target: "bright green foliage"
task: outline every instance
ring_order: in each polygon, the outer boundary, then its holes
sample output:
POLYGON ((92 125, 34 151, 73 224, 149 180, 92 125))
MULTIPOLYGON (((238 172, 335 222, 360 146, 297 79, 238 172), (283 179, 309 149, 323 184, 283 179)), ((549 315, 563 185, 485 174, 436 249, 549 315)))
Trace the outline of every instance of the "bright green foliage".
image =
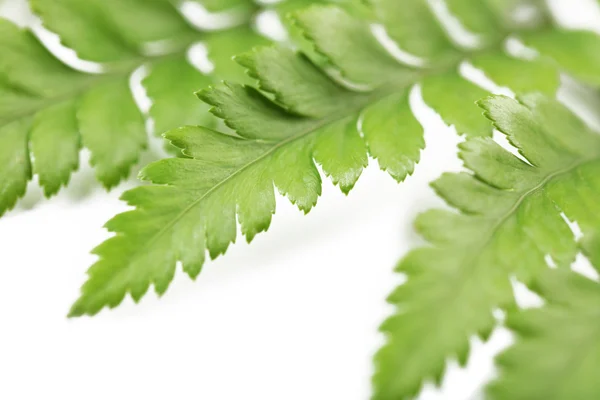
POLYGON ((246 78, 231 60, 232 55, 240 53, 260 44, 267 44, 267 40, 258 36, 248 27, 239 27, 207 36, 203 40, 208 49, 208 57, 214 65, 216 76, 209 76, 201 74, 187 62, 184 55, 167 58, 154 63, 152 71, 143 83, 153 103, 150 112, 154 122, 154 131, 162 133, 179 125, 198 124, 209 127, 215 126, 217 121, 208 111, 208 106, 197 101, 196 96, 190 94, 190 88, 201 89, 218 79, 241 79, 246 78))
POLYGON ((478 99, 487 95, 487 92, 474 84, 467 82, 455 71, 451 71, 446 73, 433 75, 424 79, 422 88, 423 97, 428 103, 432 107, 437 110, 440 115, 442 115, 446 123, 454 126, 459 133, 467 133, 472 136, 488 136, 492 133, 488 122, 478 114, 472 112, 473 99, 478 99))
MULTIPOLYGON (((410 53, 429 60, 438 61, 452 55, 456 52, 449 39, 429 8, 427 2, 419 0, 407 0, 402 2, 391 0, 373 0, 374 9, 379 21, 383 23, 387 29, 389 36, 398 43, 401 48, 410 53)), ((470 1, 471 5, 476 2, 470 1)))
POLYGON ((41 17, 45 25, 60 36, 64 45, 75 50, 82 59, 99 62, 120 62, 137 59, 144 44, 161 40, 172 41, 186 45, 190 36, 194 36, 198 33, 189 26, 178 12, 170 0, 90 0, 83 2, 79 0, 32 0, 31 4, 34 12, 41 17))
POLYGON ((600 67, 600 43, 598 40, 598 35, 592 32, 582 31, 550 31, 543 35, 528 34, 523 37, 525 44, 537 50, 557 63, 562 67, 566 69, 574 76, 582 81, 595 86, 600 86, 600 75, 598 71, 600 67), (586 54, 590 56, 585 60, 581 60, 581 54, 586 54))
MULTIPOLYGON (((38 172, 40 184, 44 189, 47 196, 57 192, 61 186, 67 184, 70 173, 77 168, 78 164, 80 145, 80 140, 75 110, 76 106, 74 102, 66 101, 38 112, 30 129, 29 143, 31 153, 34 157, 33 162, 33 169, 38 172)), ((24 140, 26 136, 19 132, 20 140, 24 140)), ((22 157, 28 158, 26 151, 22 157)))
POLYGON ((525 29, 530 29, 535 28, 538 23, 546 19, 551 19, 548 14, 547 4, 547 0, 484 0, 483 2, 496 12, 501 18, 505 25, 512 28, 525 29), (522 20, 513 18, 516 8, 526 8, 535 11, 532 19, 522 20))
MULTIPOLYGON (((500 369, 500 378, 488 387, 488 399, 493 400, 585 400, 597 398, 600 392, 600 382, 598 375, 600 368, 600 285, 596 282, 568 271, 559 270, 545 272, 536 281, 533 287, 548 302, 543 308, 509 312, 506 325, 518 335, 516 344, 496 359, 500 369)), ((600 271, 599 264, 595 264, 596 270, 600 271)))
MULTIPOLYGON (((600 135, 592 131, 560 104, 541 95, 528 95, 521 98, 521 103, 502 96, 491 97, 480 102, 485 114, 528 162, 523 161, 498 145, 490 138, 472 138, 460 145, 460 156, 471 173, 445 174, 432 184, 439 195, 460 213, 434 209, 417 218, 416 229, 431 245, 409 252, 396 269, 409 279, 389 296, 389 302, 397 307, 397 312, 380 327, 387 336, 387 342, 375 357, 374 399, 381 400, 410 398, 416 394, 425 379, 441 380, 447 358, 454 357, 465 364, 469 351, 469 337, 475 334, 486 340, 497 323, 491 313, 495 308, 510 309, 515 307, 510 280, 511 275, 528 286, 548 270, 547 255, 560 268, 569 266, 578 251, 577 242, 561 214, 578 223, 585 237, 595 238, 600 230, 600 144, 600 135)), ((500 396, 507 399, 586 398, 582 397, 560 397, 558 392, 556 397, 529 397, 530 392, 523 388, 523 396, 500 396)), ((548 376, 541 368, 536 372, 546 385, 556 375, 548 376)), ((540 358, 539 362, 520 367, 527 369, 542 365, 546 361, 540 358)), ((517 347, 512 357, 530 357, 517 347)), ((553 361, 546 368, 569 368, 553 361)), ((547 350, 548 357, 559 356, 550 345, 547 350)), ((589 321, 589 329, 596 329, 599 321, 589 321)))
POLYGON ((206 112, 207 108, 200 107, 195 96, 188 96, 184 95, 191 87, 200 88, 208 84, 211 79, 207 76, 199 74, 197 70, 185 60, 185 56, 181 55, 156 62, 153 67, 153 72, 143 81, 148 97, 152 99, 151 114, 153 118, 155 132, 164 132, 179 124, 185 124, 200 123, 207 126, 212 126, 216 121, 206 112), (172 112, 173 104, 177 105, 178 109, 177 113, 172 112))
POLYGON ((17 198, 24 193, 27 182, 32 177, 32 168, 29 151, 35 155, 36 163, 35 168, 44 167, 40 180, 47 193, 52 193, 62 184, 67 181, 70 173, 77 166, 77 156, 73 156, 79 149, 79 136, 74 130, 75 111, 72 101, 65 92, 86 86, 92 77, 71 70, 52 57, 46 51, 29 32, 22 31, 7 21, 0 19, 0 48, 3 56, 0 62, 0 150, 0 183, 0 214, 13 206, 17 198), (52 142, 55 137, 61 137, 63 141, 60 146, 52 142), (33 129, 31 145, 28 139, 28 133, 33 129), (61 159, 58 164, 51 161, 56 157, 61 159))
POLYGON ((144 127, 144 120, 135 104, 128 87, 128 79, 122 79, 96 85, 85 93, 80 100, 77 116, 83 144, 91 151, 90 163, 95 166, 98 179, 108 187, 118 184, 121 178, 128 174, 128 168, 114 169, 114 165, 130 166, 136 162, 139 149, 145 147, 146 139, 144 127))
MULTIPOLYGON (((265 47, 236 57, 236 61, 248 69, 248 75, 258 80, 258 88, 229 83, 201 91, 199 95, 237 136, 199 127, 186 127, 167 133, 166 137, 186 155, 187 159, 165 160, 149 165, 141 174, 142 178, 155 184, 126 192, 123 198, 136 209, 116 217, 106 225, 116 235, 94 250, 100 259, 90 269, 90 276, 70 315, 94 314, 104 306, 115 307, 129 292, 137 301, 152 284, 161 295, 172 280, 178 260, 192 279, 199 273, 207 252, 213 258, 225 252, 229 244, 236 240, 236 221, 248 241, 268 227, 275 209, 274 187, 306 213, 314 206, 321 192, 321 181, 315 161, 345 194, 352 188, 366 164, 368 154, 399 182, 413 172, 424 144, 422 129, 410 110, 408 99, 410 85, 421 83, 424 100, 438 111, 444 120, 469 137, 490 137, 493 129, 482 116, 469 110, 486 92, 460 76, 456 67, 467 55, 464 50, 452 45, 428 8, 412 0, 403 9, 403 17, 411 21, 420 34, 402 30, 395 21, 382 19, 389 32, 403 46, 430 51, 419 56, 435 55, 427 67, 415 68, 403 64, 388 54, 371 33, 368 20, 352 7, 314 6, 293 13, 290 17, 296 28, 314 48, 308 54, 283 47, 265 47), (440 31, 430 37, 424 36, 423 30, 440 31)), ((471 61, 481 67, 489 76, 518 93, 533 89, 553 95, 558 85, 558 72, 553 61, 516 59, 502 52, 499 40, 492 46, 474 54, 471 61), (513 71, 497 68, 495 60, 501 63, 513 71)), ((379 0, 374 2, 377 15, 391 15, 397 1, 379 0)), ((582 61, 595 57, 583 52, 577 55, 582 61)), ((463 1, 456 10, 469 10, 463 1)), ((502 25, 505 17, 498 14, 497 23, 502 25)), ((418 388, 419 380, 414 378, 414 389, 418 388)))
MULTIPOLYGON (((559 77, 556 73, 556 69, 551 62, 547 63, 536 63, 507 56, 501 53, 488 52, 476 55, 471 60, 474 66, 486 72, 487 76, 500 86, 511 88, 516 93, 542 92, 548 95, 553 95, 559 85, 559 77), (520 73, 515 73, 515 71, 520 71, 520 73)), ((593 52, 588 53, 582 52, 579 57, 581 61, 593 56, 593 52)))
POLYGON ((502 15, 498 16, 498 9, 494 10, 493 0, 484 0, 479 2, 475 2, 468 0, 446 0, 446 4, 450 13, 462 16, 461 21, 465 28, 471 32, 477 34, 481 40, 488 42, 501 39, 502 31, 502 15))
MULTIPOLYGON (((424 0, 372 0, 369 6, 345 0, 337 6, 313 6, 293 13, 287 23, 297 51, 284 46, 258 48, 235 57, 248 73, 245 77, 229 62, 232 55, 267 41, 245 26, 212 35, 196 31, 181 15, 174 0, 31 0, 33 8, 45 25, 82 58, 103 64, 103 74, 87 74, 66 66, 49 53, 32 33, 0 19, 0 214, 13 207, 35 173, 48 197, 59 190, 77 167, 80 147, 88 148, 99 180, 109 189, 126 176, 146 144, 146 116, 137 108, 129 87, 130 73, 145 65, 149 72, 143 83, 153 103, 149 113, 159 134, 178 124, 187 125, 164 134, 181 157, 154 162, 141 172, 141 178, 151 183, 126 192, 122 198, 134 209, 114 217, 105 227, 115 235, 93 251, 99 257, 69 315, 95 314, 105 306, 116 307, 128 293, 138 302, 152 284, 159 295, 167 290, 179 262, 191 279, 198 277, 207 256, 217 258, 236 240, 238 226, 248 242, 268 228, 275 210, 275 189, 306 214, 317 204, 323 180, 317 166, 346 194, 353 188, 371 157, 399 183, 413 172, 424 146, 423 130, 408 105, 412 85, 419 84, 424 100, 465 138, 460 154, 469 172, 444 175, 432 185, 455 211, 432 210, 420 216, 415 225, 430 245, 410 252, 397 268, 408 278, 388 299, 397 310, 381 327, 388 340, 375 357, 374 400, 400 400, 414 397, 426 380, 440 381, 449 357, 466 363, 471 335, 487 338, 497 323, 491 311, 499 308, 508 311, 507 325, 519 335, 518 344, 498 358, 502 376, 487 391, 491 399, 589 399, 600 393, 596 377, 600 364, 598 309, 600 294, 598 284, 565 271, 581 250, 598 270, 600 252, 600 137, 553 99, 563 71, 592 86, 600 86, 600 38, 591 32, 567 32, 544 25, 542 29, 525 29, 509 17, 516 6, 531 2, 544 22, 545 11, 538 0, 445 0, 450 12, 479 39, 479 49, 465 49, 451 37, 424 0), (458 67, 464 60, 483 71, 491 80, 519 95, 519 102, 499 95, 479 102, 486 115, 526 161, 506 151, 491 139, 492 125, 471 107, 488 92, 462 77, 458 67), (201 40, 207 45, 217 76, 246 83, 216 83, 215 77, 202 74, 187 62, 187 48, 201 40), (537 291, 548 301, 546 307, 528 311, 517 310, 509 278, 514 277, 537 291), (391 55, 372 34, 372 23, 381 24, 401 49, 421 59, 423 66, 408 65, 391 55), (519 59, 502 50, 509 33, 540 53, 536 59, 519 59), (578 223, 584 237, 577 242, 563 216, 578 223), (215 85, 198 93, 204 105, 188 94, 211 83, 215 85), (559 269, 549 271, 548 258, 559 269)), ((255 7, 245 0, 199 0, 209 11, 235 9, 250 13, 255 7)), ((300 0, 276 8, 282 14, 312 0, 300 0)))
POLYGON ((242 11, 251 12, 257 6, 254 2, 250 0, 191 0, 197 3, 204 7, 207 11, 215 13, 220 12, 238 12, 242 11))
POLYGON ((178 124, 199 121, 207 125, 215 124, 215 120, 207 117, 207 107, 196 101, 192 92, 218 80, 222 69, 226 78, 232 78, 232 69, 227 65, 232 55, 267 41, 246 27, 239 27, 225 32, 205 33, 192 28, 176 8, 176 3, 168 0, 31 0, 32 7, 48 29, 57 33, 65 45, 74 49, 81 58, 102 63, 105 72, 101 74, 82 73, 65 65, 48 52, 30 31, 18 28, 8 20, 0 19, 0 180, 0 215, 12 207, 24 193, 28 182, 34 173, 39 175, 39 182, 48 197, 68 183, 71 174, 78 166, 79 150, 82 145, 90 150, 92 164, 101 183, 108 188, 115 186, 129 171, 146 145, 146 119, 136 105, 129 86, 129 78, 132 72, 143 65, 148 67, 148 77, 144 83, 154 103, 149 116, 154 119, 156 132, 160 134, 178 124), (215 66, 215 75, 204 75, 189 64, 185 56, 189 46, 200 41, 206 42, 215 66), (148 52, 149 46, 158 42, 162 48, 160 54, 148 52), (220 40, 220 35, 226 35, 228 40, 220 40))

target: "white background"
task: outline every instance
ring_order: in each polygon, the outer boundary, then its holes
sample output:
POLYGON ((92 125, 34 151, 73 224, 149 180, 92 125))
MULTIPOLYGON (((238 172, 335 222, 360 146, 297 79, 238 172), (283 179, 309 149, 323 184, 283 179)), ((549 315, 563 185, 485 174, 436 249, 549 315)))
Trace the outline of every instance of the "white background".
MULTIPOLYGON (((399 186, 372 162, 347 198, 326 179, 319 205, 306 217, 281 197, 270 231, 257 237, 251 246, 240 241, 223 257, 208 263, 195 283, 179 272, 166 295, 160 300, 151 292, 136 306, 129 298, 116 310, 102 312, 94 318, 66 319, 66 314, 86 277, 85 272, 95 259, 88 251, 109 236, 101 225, 126 207, 117 199, 123 190, 136 184, 129 181, 108 194, 92 182, 93 171, 85 164, 74 176, 72 185, 52 200, 43 200, 34 184, 19 208, 0 219, 0 398, 9 400, 32 399, 195 399, 218 400, 248 399, 267 400, 360 400, 369 398, 372 367, 371 357, 383 340, 376 328, 391 311, 384 298, 400 280, 392 271, 398 259, 421 241, 412 231, 412 220, 417 213, 433 206, 443 206, 427 184, 442 172, 461 168, 454 149, 460 138, 422 103, 417 89, 412 94, 412 106, 426 129, 427 146, 414 176, 399 186)), ((492 355, 511 342, 510 333, 499 328, 485 346, 476 340, 467 370, 458 369, 453 362, 440 390, 429 384, 420 399, 473 399, 493 373, 492 355)), ((560 15, 573 26, 594 25, 599 11, 591 1, 553 1, 560 15)), ((13 17, 20 14, 13 0, 6 0, 2 12, 13 17)))

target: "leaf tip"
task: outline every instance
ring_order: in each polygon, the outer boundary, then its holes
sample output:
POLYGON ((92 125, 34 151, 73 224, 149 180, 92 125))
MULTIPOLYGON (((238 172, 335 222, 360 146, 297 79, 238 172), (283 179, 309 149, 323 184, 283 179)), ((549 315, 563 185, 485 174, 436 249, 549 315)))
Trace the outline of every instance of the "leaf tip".
POLYGON ((254 48, 249 51, 233 56, 232 59, 235 62, 245 68, 252 69, 256 68, 255 67, 254 54, 256 53, 256 49, 254 48))
POLYGON ((215 86, 211 85, 207 87, 194 92, 194 95, 202 101, 208 104, 212 105, 211 100, 211 95, 214 90, 214 87, 215 86))
POLYGON ((81 302, 81 298, 75 302, 71 307, 67 315, 67 318, 72 319, 76 318, 81 317, 87 313, 85 308, 82 304, 81 302))

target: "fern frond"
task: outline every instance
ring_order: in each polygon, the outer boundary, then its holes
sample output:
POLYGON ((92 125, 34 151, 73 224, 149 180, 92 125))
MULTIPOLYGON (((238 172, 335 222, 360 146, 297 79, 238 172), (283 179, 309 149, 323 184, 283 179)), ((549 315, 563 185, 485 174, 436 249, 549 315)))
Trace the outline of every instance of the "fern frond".
POLYGON ((425 379, 441 380, 447 359, 454 356, 463 365, 469 355, 469 337, 475 334, 486 340, 497 324, 491 312, 497 308, 508 310, 515 308, 510 278, 514 277, 528 286, 537 281, 548 270, 547 257, 559 268, 569 267, 578 252, 577 241, 561 214, 578 223, 586 239, 597 238, 600 228, 600 135, 590 129, 569 111, 555 101, 538 94, 523 96, 520 103, 503 96, 492 97, 480 102, 485 114, 527 161, 523 160, 503 149, 490 138, 472 138, 460 145, 460 156, 471 173, 445 174, 432 185, 445 201, 460 212, 433 210, 423 214, 416 220, 416 229, 431 245, 411 252, 399 263, 397 271, 407 275, 407 282, 396 289, 387 299, 398 309, 381 327, 388 340, 375 357, 374 399, 380 400, 409 398, 416 394, 425 379))
POLYGON ((53 56, 29 30, 19 28, 7 20, 0 19, 0 164, 0 215, 12 208, 25 191, 28 182, 36 173, 46 196, 53 195, 68 182, 71 174, 78 166, 79 149, 82 145, 90 150, 97 177, 105 187, 111 188, 125 178, 147 144, 145 117, 136 105, 129 86, 129 78, 132 72, 144 64, 149 68, 149 75, 144 83, 154 103, 149 115, 155 122, 155 130, 158 134, 183 122, 200 121, 206 125, 215 124, 214 119, 207 118, 207 109, 193 99, 193 91, 219 80, 221 68, 225 73, 223 77, 231 78, 231 69, 222 62, 232 55, 268 41, 247 27, 238 27, 226 32, 205 33, 194 29, 177 10, 175 3, 167 0, 96 0, 92 1, 70 0, 31 0, 32 7, 48 29, 59 34, 63 44, 75 50, 80 58, 102 63, 104 74, 89 74, 70 68, 53 56), (215 72, 210 76, 204 75, 189 64, 186 58, 187 48, 199 41, 205 42, 215 62, 215 72), (157 55, 148 52, 148 44, 159 42, 165 51, 157 55), (218 38, 222 35, 228 35, 229 44, 218 38))
MULTIPOLYGON (((69 315, 95 314, 105 306, 115 307, 129 292, 137 302, 152 285, 160 295, 167 289, 179 260, 192 279, 197 276, 205 260, 206 251, 213 258, 223 253, 236 238, 236 221, 248 241, 268 227, 275 209, 273 186, 306 213, 315 205, 321 192, 321 179, 314 161, 346 193, 352 188, 367 162, 367 153, 399 182, 412 173, 424 144, 422 128, 410 111, 407 96, 411 84, 421 83, 424 99, 435 108, 445 120, 470 137, 489 137, 493 130, 484 118, 473 113, 469 107, 487 92, 458 75, 457 66, 466 57, 495 80, 517 92, 534 89, 553 94, 558 86, 557 69, 547 60, 521 60, 505 54, 499 39, 475 54, 453 46, 447 36, 433 35, 435 43, 424 43, 423 30, 441 30, 430 11, 417 0, 403 1, 402 15, 417 25, 414 31, 396 29, 396 22, 388 21, 387 28, 401 46, 414 50, 431 48, 433 58, 422 68, 411 67, 394 60, 370 32, 370 19, 336 6, 314 6, 293 14, 292 19, 313 47, 317 60, 303 53, 280 47, 261 48, 236 58, 258 82, 258 88, 229 83, 199 92, 199 96, 213 107, 212 111, 236 132, 237 137, 200 127, 185 127, 165 135, 190 159, 162 160, 142 170, 142 178, 156 184, 127 191, 122 198, 136 209, 120 215, 108 222, 107 229, 117 234, 93 251, 100 259, 89 269, 89 278, 69 315), (529 79, 522 78, 524 73, 531 74, 529 79), (496 68, 499 62, 507 69, 496 68)), ((381 16, 393 13, 398 2, 379 0, 374 5, 381 16)), ((548 35, 547 28, 527 35, 548 35)), ((578 57, 585 60, 591 56, 583 51, 578 57)))
MULTIPOLYGON (((600 391, 600 381, 597 376, 600 369, 600 285, 594 281, 565 270, 545 271, 534 283, 532 288, 546 300, 546 305, 541 308, 509 312, 506 325, 517 334, 517 342, 495 360, 500 368, 500 377, 488 387, 487 396, 490 400, 529 400, 533 399, 556 400, 570 399, 583 400, 597 398, 600 391)), ((599 263, 593 264, 600 273, 599 263)), ((600 248, 600 244, 596 242, 596 249, 600 248)))
MULTIPOLYGON (((257 3, 251 0, 191 0, 200 5, 208 11, 213 13, 228 12, 246 12, 249 14, 253 12, 257 5, 257 3)), ((174 1, 175 4, 179 4, 181 2, 174 1)))

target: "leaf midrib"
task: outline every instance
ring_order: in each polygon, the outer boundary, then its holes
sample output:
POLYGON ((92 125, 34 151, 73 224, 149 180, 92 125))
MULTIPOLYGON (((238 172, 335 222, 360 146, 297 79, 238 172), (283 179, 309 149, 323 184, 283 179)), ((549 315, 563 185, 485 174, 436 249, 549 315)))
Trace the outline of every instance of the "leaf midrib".
MULTIPOLYGON (((392 82, 388 85, 382 84, 380 88, 364 96, 365 101, 352 107, 318 120, 310 128, 306 128, 298 133, 276 144, 271 148, 253 160, 243 165, 228 176, 216 184, 176 215, 173 220, 163 227, 145 244, 131 255, 130 260, 136 258, 139 253, 143 252, 154 244, 170 229, 174 226, 191 210, 198 205, 211 194, 235 177, 239 175, 249 168, 267 157, 280 148, 304 137, 317 132, 318 128, 322 127, 333 122, 361 112, 370 105, 388 96, 396 94, 400 91, 420 82, 425 77, 456 68, 462 60, 467 59, 477 54, 487 52, 494 48, 499 49, 507 36, 505 36, 487 46, 476 50, 460 50, 455 60, 450 60, 436 68, 416 70, 413 82, 407 83, 403 80, 401 86, 396 82, 392 82)), ((129 270, 126 268, 113 277, 112 281, 129 270)), ((398 62, 399 67, 404 67, 402 63, 398 62)))
MULTIPOLYGON (((319 128, 323 127, 338 120, 360 113, 370 104, 397 93, 401 90, 418 82, 420 78, 439 71, 439 69, 416 71, 415 78, 415 82, 398 86, 391 84, 386 87, 373 91, 369 95, 364 97, 367 100, 351 108, 349 113, 348 109, 317 120, 309 127, 280 142, 273 142, 275 145, 255 159, 243 165, 228 176, 216 184, 189 205, 176 216, 173 221, 168 224, 155 234, 150 241, 139 250, 134 253, 133 257, 143 250, 156 242, 156 240, 177 223, 180 219, 209 195, 233 178, 243 172, 248 168, 264 159, 280 148, 288 144, 317 132, 319 128)), ((270 141, 254 140, 258 142, 267 143, 270 141)), ((456 66, 457 62, 453 62, 450 66, 456 66)))
MULTIPOLYGON (((543 180, 532 188, 525 192, 517 199, 513 205, 496 223, 489 231, 489 236, 478 248, 477 252, 473 252, 472 254, 463 265, 469 266, 464 270, 469 271, 477 268, 478 264, 475 261, 486 249, 488 245, 492 242, 497 232, 503 225, 514 213, 521 205, 523 201, 531 195, 542 189, 551 181, 588 163, 600 161, 600 154, 596 154, 595 156, 574 162, 565 167, 547 175, 543 180)), ((451 287, 459 287, 454 293, 462 292, 466 282, 475 274, 465 273, 460 276, 467 279, 458 279, 454 285, 448 285, 451 287)), ((458 298, 457 294, 449 297, 443 304, 450 305, 458 298)), ((435 304, 440 304, 439 301, 435 301, 435 304)), ((400 380, 397 384, 400 385, 400 380)))
MULTIPOLYGON (((180 212, 167 224, 161 228, 158 232, 153 235, 151 239, 133 253, 128 259, 131 260, 136 258, 140 253, 144 253, 147 249, 152 247, 166 232, 174 226, 191 210, 198 205, 211 194, 213 193, 232 179, 242 173, 247 169, 266 158, 282 147, 315 132, 321 127, 326 125, 338 119, 337 115, 334 117, 321 119, 311 127, 276 144, 268 150, 255 159, 245 164, 235 171, 230 175, 216 184, 186 207, 180 212)), ((122 281, 121 277, 125 276, 131 273, 130 268, 123 268, 108 281, 102 287, 111 286, 111 282, 118 281, 122 281)), ((132 261, 128 261, 126 265, 131 265, 132 261)), ((358 108, 355 112, 359 112, 362 108, 358 108)), ((126 291, 130 290, 129 284, 126 291)))
MULTIPOLYGON (((465 270, 471 271, 479 266, 475 261, 487 248, 490 243, 494 240, 499 230, 507 221, 519 208, 525 199, 539 191, 544 189, 551 181, 559 178, 560 176, 571 172, 586 164, 600 161, 600 153, 571 163, 565 167, 555 171, 545 176, 543 180, 533 187, 525 192, 518 198, 510 209, 505 213, 498 220, 489 230, 489 235, 487 239, 478 246, 477 252, 472 252, 471 255, 463 265, 469 266, 465 270)), ((467 279, 461 279, 456 283, 460 288, 464 287, 465 283, 473 274, 463 274, 467 276, 467 279)), ((456 296, 452 296, 450 301, 454 301, 456 296)))
MULTIPOLYGON (((153 245, 170 229, 175 225, 191 210, 198 205, 211 194, 227 183, 232 179, 241 174, 247 169, 265 159, 284 146, 318 131, 318 129, 339 119, 338 114, 334 114, 334 116, 318 120, 310 127, 282 141, 276 143, 270 148, 258 157, 243 165, 238 169, 212 187, 191 203, 173 218, 174 219, 164 226, 156 233, 152 237, 146 244, 134 252, 130 258, 133 259, 139 254, 144 252, 153 245)), ((123 270, 113 278, 113 280, 120 276, 127 271, 123 270)), ((360 112, 364 106, 356 107, 355 112, 360 112)))

